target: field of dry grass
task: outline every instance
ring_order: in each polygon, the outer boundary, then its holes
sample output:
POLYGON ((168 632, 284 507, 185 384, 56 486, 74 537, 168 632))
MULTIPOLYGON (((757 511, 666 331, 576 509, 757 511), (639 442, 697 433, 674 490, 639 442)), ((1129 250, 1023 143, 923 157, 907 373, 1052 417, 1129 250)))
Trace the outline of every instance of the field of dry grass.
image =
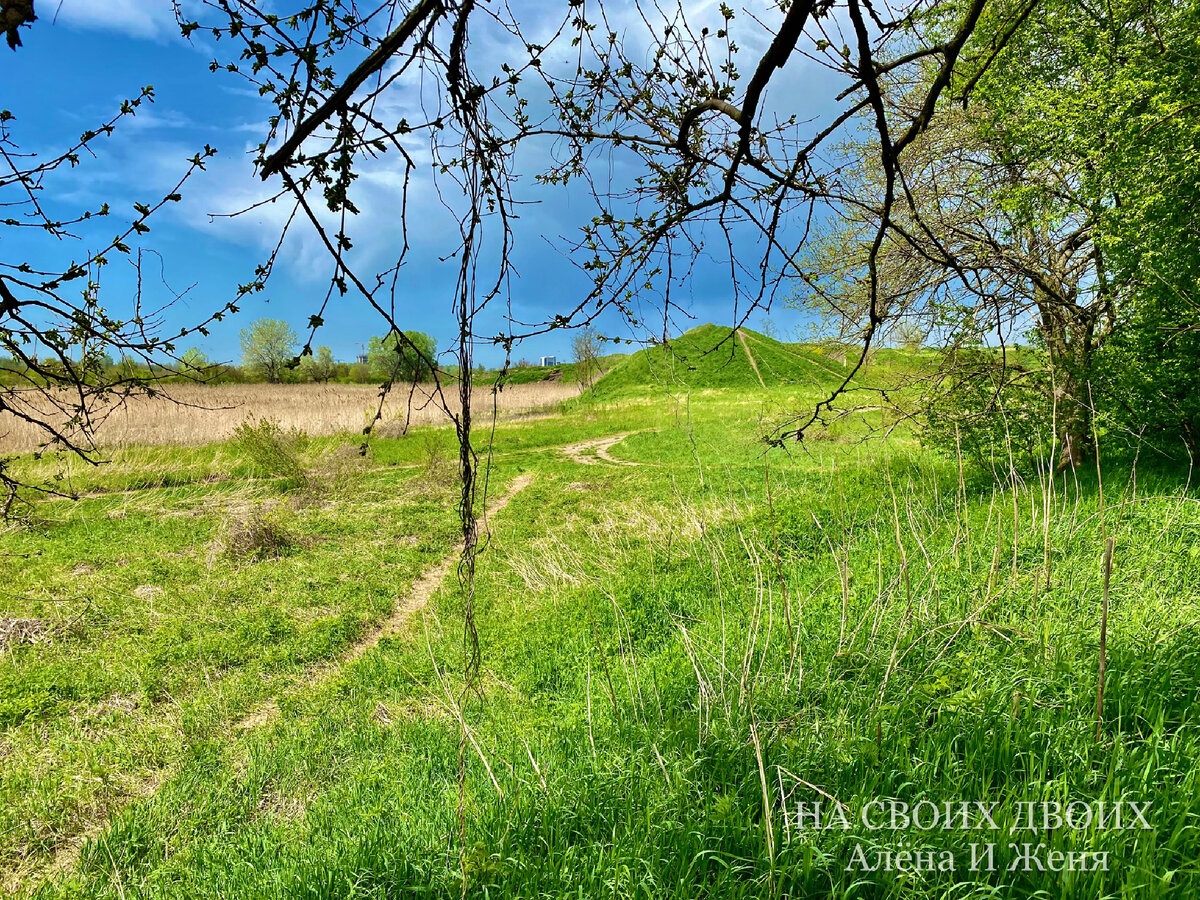
MULTIPOLYGON (((226 439, 241 422, 263 418, 273 419, 286 429, 297 428, 312 436, 361 431, 374 415, 378 405, 379 388, 370 385, 318 384, 284 385, 255 384, 206 386, 184 384, 169 386, 169 398, 134 398, 122 406, 108 411, 96 431, 97 445, 107 448, 135 445, 175 444, 198 445, 226 439)), ((427 385, 418 385, 415 391, 408 385, 394 388, 386 402, 377 434, 395 436, 407 422, 412 425, 447 424, 446 411, 427 385)), ((577 396, 581 387, 557 381, 507 386, 495 396, 500 418, 515 418, 577 396)), ((0 411, 0 453, 21 453, 36 450, 44 434, 5 411, 0 411)), ((473 405, 477 416, 490 414, 493 405, 490 387, 476 390, 473 405)), ((456 412, 459 405, 455 387, 445 396, 450 410, 456 412)))

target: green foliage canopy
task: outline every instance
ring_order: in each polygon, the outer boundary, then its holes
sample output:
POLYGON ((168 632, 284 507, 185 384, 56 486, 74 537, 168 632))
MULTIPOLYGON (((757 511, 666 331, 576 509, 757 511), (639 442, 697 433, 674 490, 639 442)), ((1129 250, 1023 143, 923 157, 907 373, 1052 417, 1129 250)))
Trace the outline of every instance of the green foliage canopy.
POLYGON ((241 343, 243 364, 246 368, 258 371, 271 383, 280 383, 285 368, 294 359, 297 340, 296 333, 289 324, 282 320, 262 318, 257 320, 241 332, 241 343))
POLYGON ((436 354, 436 340, 430 335, 417 331, 407 331, 400 333, 394 331, 384 336, 372 337, 368 345, 367 356, 372 375, 379 379, 403 382, 418 382, 432 378, 436 354))
POLYGON ((1114 433, 1150 440, 1164 450, 1200 452, 1200 305, 1195 286, 1200 283, 1200 22, 1200 2, 1146 3, 1122 0, 1100 6, 1048 0, 1028 23, 979 85, 980 100, 993 112, 988 121, 1017 160, 1056 160, 1064 177, 1038 185, 1029 184, 1006 199, 1033 220, 1055 214, 1066 198, 1088 213, 1096 263, 1096 289, 1109 292, 1113 298, 1109 336, 1082 375, 1094 386, 1097 410, 1114 433))
POLYGON ((334 376, 336 364, 330 347, 320 345, 313 354, 302 358, 300 367, 303 374, 310 380, 316 382, 326 383, 334 376))

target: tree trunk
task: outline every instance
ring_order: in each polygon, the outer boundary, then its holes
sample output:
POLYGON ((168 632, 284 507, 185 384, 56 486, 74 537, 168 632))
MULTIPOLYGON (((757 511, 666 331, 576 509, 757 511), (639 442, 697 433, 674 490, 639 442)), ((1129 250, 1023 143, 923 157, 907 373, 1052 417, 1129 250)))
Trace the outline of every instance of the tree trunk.
POLYGON ((1190 457, 1193 461, 1200 457, 1200 419, 1193 417, 1185 420, 1183 425, 1184 441, 1190 457))
POLYGON ((1058 427, 1057 440, 1060 448, 1056 468, 1060 471, 1069 467, 1074 469, 1083 464, 1091 449, 1090 420, 1090 410, 1086 404, 1086 389, 1075 376, 1056 371, 1054 397, 1058 427))
POLYGON ((1057 426, 1056 438, 1059 448, 1056 470, 1075 469, 1086 461, 1092 451, 1091 410, 1088 393, 1088 376, 1093 348, 1094 324, 1087 310, 1078 307, 1041 303, 1041 330, 1046 342, 1053 384, 1053 401, 1057 426))

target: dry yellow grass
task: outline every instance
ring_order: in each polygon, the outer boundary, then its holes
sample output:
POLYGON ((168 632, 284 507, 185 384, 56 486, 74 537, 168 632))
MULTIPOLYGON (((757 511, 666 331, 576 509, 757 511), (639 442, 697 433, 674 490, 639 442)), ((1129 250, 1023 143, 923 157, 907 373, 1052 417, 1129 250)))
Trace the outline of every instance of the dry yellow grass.
MULTIPOLYGON (((168 399, 138 397, 107 413, 95 434, 101 448, 163 444, 200 445, 227 439, 238 425, 248 419, 272 418, 286 429, 296 428, 312 436, 361 431, 377 410, 379 389, 371 385, 315 384, 289 385, 205 385, 170 385, 168 399)), ((428 385, 395 387, 385 403, 383 419, 375 433, 392 437, 400 432, 406 420, 412 425, 448 424, 446 413, 428 385)), ((498 413, 505 418, 518 417, 579 395, 580 386, 557 381, 507 386, 496 397, 498 413)), ((0 453, 21 453, 36 450, 45 434, 6 412, 0 412, 0 453)), ((477 416, 491 414, 493 393, 489 387, 474 390, 473 405, 477 416)), ((446 393, 447 404, 454 413, 459 409, 457 387, 451 386, 446 393)))

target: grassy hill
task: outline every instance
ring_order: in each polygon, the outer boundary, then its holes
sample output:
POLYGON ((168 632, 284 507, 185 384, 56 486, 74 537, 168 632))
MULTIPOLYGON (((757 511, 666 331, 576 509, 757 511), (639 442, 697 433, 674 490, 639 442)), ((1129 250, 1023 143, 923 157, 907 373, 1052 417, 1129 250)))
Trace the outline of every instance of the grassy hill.
POLYGON ((713 388, 756 388, 789 385, 812 385, 827 387, 840 382, 848 369, 844 363, 810 345, 788 345, 752 330, 705 324, 687 332, 667 345, 649 348, 630 355, 615 366, 596 385, 597 394, 617 394, 652 385, 698 389, 713 388))
MULTIPOLYGON (((594 386, 597 396, 618 396, 656 387, 702 389, 755 389, 791 386, 814 387, 827 390, 839 384, 856 361, 861 348, 850 344, 842 346, 807 343, 785 343, 744 327, 738 329, 707 323, 687 331, 666 345, 650 347, 631 354, 616 353, 598 358, 599 369, 605 373, 594 386)), ((873 352, 871 364, 860 371, 854 382, 861 384, 873 382, 875 373, 910 374, 927 365, 934 357, 932 350, 913 352, 883 347, 873 352)), ((575 382, 578 378, 575 362, 568 362, 550 366, 513 366, 504 378, 508 385, 553 381, 575 382)), ((476 384, 491 384, 499 377, 499 369, 476 375, 476 384)))

